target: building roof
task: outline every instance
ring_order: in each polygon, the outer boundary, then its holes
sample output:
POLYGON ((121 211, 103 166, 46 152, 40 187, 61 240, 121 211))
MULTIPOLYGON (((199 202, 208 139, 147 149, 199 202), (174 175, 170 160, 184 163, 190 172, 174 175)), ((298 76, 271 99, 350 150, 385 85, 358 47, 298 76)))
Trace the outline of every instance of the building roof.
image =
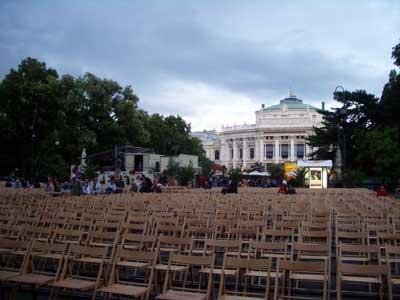
POLYGON ((300 167, 325 167, 332 168, 333 164, 332 165, 332 160, 298 160, 297 162, 297 166, 300 167))
POLYGON ((295 96, 291 94, 288 98, 281 100, 279 104, 274 105, 267 107, 262 110, 266 111, 281 110, 285 108, 289 110, 294 109, 302 109, 306 110, 307 108, 316 110, 317 108, 311 105, 303 103, 303 101, 295 96))

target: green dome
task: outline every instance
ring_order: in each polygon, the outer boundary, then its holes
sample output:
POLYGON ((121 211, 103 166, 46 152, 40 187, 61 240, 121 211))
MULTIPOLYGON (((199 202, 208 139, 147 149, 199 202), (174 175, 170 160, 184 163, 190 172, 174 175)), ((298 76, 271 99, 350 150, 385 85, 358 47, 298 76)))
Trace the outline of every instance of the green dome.
POLYGON ((313 109, 317 109, 317 108, 313 106, 308 104, 304 104, 302 100, 294 96, 290 96, 290 97, 284 99, 279 102, 281 103, 267 107, 264 109, 265 111, 276 110, 282 110, 285 104, 288 110, 293 109, 302 109, 306 110, 308 108, 313 109))

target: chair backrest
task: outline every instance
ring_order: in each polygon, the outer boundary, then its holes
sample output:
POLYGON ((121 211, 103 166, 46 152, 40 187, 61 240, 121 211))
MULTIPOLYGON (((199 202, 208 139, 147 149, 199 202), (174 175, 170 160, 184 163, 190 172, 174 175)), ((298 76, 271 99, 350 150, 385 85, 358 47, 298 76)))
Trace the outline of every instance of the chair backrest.
POLYGON ((114 261, 110 277, 108 283, 111 285, 117 283, 126 285, 143 286, 148 288, 147 294, 149 293, 152 285, 154 273, 154 269, 158 256, 158 251, 138 251, 125 249, 121 246, 119 246, 116 252, 116 257, 114 261), (145 272, 138 272, 139 269, 147 271, 145 272), (131 274, 137 274, 134 276, 131 274))
POLYGON ((337 268, 337 272, 338 272, 342 275, 355 276, 376 277, 382 276, 387 274, 387 266, 385 265, 362 265, 356 264, 338 263, 337 268))
POLYGON ((248 296, 254 296, 256 295, 264 299, 268 299, 269 293, 270 280, 272 275, 272 258, 255 259, 231 257, 225 255, 221 272, 221 278, 219 292, 219 299, 223 299, 225 295, 248 296), (236 269, 237 278, 243 278, 245 273, 248 276, 253 275, 251 276, 257 277, 262 276, 265 280, 265 288, 263 293, 256 293, 251 289, 247 289, 246 285, 240 284, 237 279, 233 288, 225 284, 226 270, 236 269))
POLYGON ((0 249, 3 249, 0 252, 0 270, 6 271, 17 272, 22 272, 24 269, 31 245, 33 241, 19 240, 0 239, 0 249))
POLYGON ((46 242, 37 241, 33 241, 31 246, 29 252, 23 273, 36 273, 50 275, 54 276, 54 279, 56 279, 61 271, 62 265, 63 260, 67 250, 68 244, 61 244, 46 242))
POLYGON ((163 292, 165 293, 168 289, 177 289, 185 291, 196 292, 201 293, 206 295, 206 299, 210 299, 212 287, 212 272, 213 274, 215 255, 207 256, 198 256, 186 255, 171 253, 169 260, 164 282, 163 292), (170 275, 171 271, 171 266, 178 265, 185 266, 186 270, 184 275, 184 279, 180 281, 174 281, 170 275), (211 271, 205 274, 208 278, 206 288, 201 287, 200 281, 202 276, 199 272, 203 269, 201 268, 207 268, 211 271), (191 271, 192 282, 188 286, 187 278, 189 270, 191 271))
POLYGON ((138 250, 149 251, 153 251, 156 245, 156 236, 152 235, 136 234, 125 231, 125 232, 122 239, 121 246, 125 249, 138 250))

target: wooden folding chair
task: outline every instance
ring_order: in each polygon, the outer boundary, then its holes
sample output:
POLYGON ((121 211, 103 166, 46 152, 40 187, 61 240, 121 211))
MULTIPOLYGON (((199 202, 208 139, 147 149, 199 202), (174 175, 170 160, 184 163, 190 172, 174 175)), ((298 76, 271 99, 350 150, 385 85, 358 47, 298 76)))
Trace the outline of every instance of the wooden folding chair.
MULTIPOLYGON (((34 293, 39 288, 57 280, 62 268, 62 264, 68 245, 66 244, 61 244, 49 243, 37 241, 33 241, 31 246, 22 273, 16 276, 9 278, 8 281, 14 284, 16 288, 23 286, 28 286, 32 288, 34 293)), ((15 289, 14 299, 16 295, 16 291, 15 289)))
POLYGON ((123 249, 120 245, 117 250, 115 259, 113 265, 110 278, 107 285, 100 289, 99 292, 106 294, 106 299, 110 295, 116 295, 127 296, 135 298, 145 299, 147 300, 152 289, 152 285, 154 273, 154 269, 158 256, 157 251, 139 251, 123 249))
POLYGON ((108 251, 108 247, 95 247, 75 245, 73 244, 69 246, 60 279, 51 284, 55 289, 55 298, 57 296, 59 289, 63 289, 72 293, 73 291, 78 292, 87 292, 91 290, 92 300, 95 300, 98 289, 105 283, 104 270, 104 265, 106 257, 108 251))
POLYGON ((165 277, 164 284, 163 293, 155 298, 161 300, 180 300, 184 299, 201 300, 210 300, 212 293, 212 275, 208 275, 208 280, 203 283, 202 278, 203 274, 198 273, 199 269, 209 268, 212 271, 208 274, 212 274, 215 259, 214 255, 210 256, 198 256, 186 255, 171 253, 165 277), (185 273, 191 272, 182 276, 184 279, 179 281, 173 280, 173 275, 177 272, 181 272, 183 271, 172 271, 170 267, 180 265, 184 268, 185 273), (188 278, 190 274, 190 281, 188 278))
MULTIPOLYGON (((385 258, 387 266, 388 274, 388 290, 389 298, 392 299, 394 294, 393 291, 396 286, 400 286, 400 246, 387 245, 385 248, 386 257, 385 258)), ((399 297, 399 295, 396 296, 399 297)))
MULTIPOLYGON (((328 265, 327 261, 321 262, 297 262, 285 260, 279 260, 277 268, 278 272, 275 278, 275 292, 274 299, 298 298, 302 296, 298 295, 293 295, 293 288, 292 281, 296 281, 296 288, 297 290, 300 284, 304 282, 313 283, 313 282, 322 283, 322 299, 326 300, 328 297, 329 288, 328 286, 329 278, 328 265)), ((321 299, 321 295, 315 298, 316 299, 321 299)), ((314 286, 313 288, 314 292, 316 290, 314 286)), ((306 299, 313 299, 311 297, 306 299)))
POLYGON ((10 278, 19 275, 23 271, 32 241, 14 240, 4 239, 0 239, 0 283, 1 283, 10 278))
POLYGON ((59 243, 76 244, 81 244, 83 237, 83 232, 78 230, 74 230, 58 228, 54 233, 52 241, 55 243, 59 243))
POLYGON ((264 259, 249 259, 230 257, 225 255, 221 274, 221 278, 218 299, 229 300, 258 300, 269 299, 271 278, 273 280, 275 273, 271 271, 272 264, 272 258, 264 259), (261 279, 259 282, 263 281, 265 284, 254 285, 254 279, 261 279), (234 283, 228 281, 226 277, 235 277, 234 283), (251 285, 248 284, 249 279, 251 279, 251 285))
POLYGON ((356 286, 358 287, 363 284, 367 284, 369 286, 372 284, 378 285, 377 292, 379 299, 383 300, 383 286, 385 282, 383 279, 383 277, 388 275, 387 266, 385 265, 360 265, 344 263, 339 262, 337 266, 337 270, 336 285, 337 299, 341 300, 342 294, 342 283, 351 283, 356 284, 351 288, 351 292, 354 293, 354 289, 356 286))
POLYGON ((155 249, 156 245, 156 240, 157 240, 156 236, 152 235, 136 234, 125 231, 122 239, 121 246, 125 249, 144 251, 152 251, 155 249))

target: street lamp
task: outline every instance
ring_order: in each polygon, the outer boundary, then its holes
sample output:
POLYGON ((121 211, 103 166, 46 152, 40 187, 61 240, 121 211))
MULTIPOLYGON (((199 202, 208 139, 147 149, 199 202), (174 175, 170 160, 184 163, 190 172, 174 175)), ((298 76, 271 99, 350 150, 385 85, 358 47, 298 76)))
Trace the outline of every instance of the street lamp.
MULTIPOLYGON (((343 161, 340 167, 342 175, 342 178, 344 178, 345 171, 346 165, 346 145, 345 128, 344 123, 345 125, 345 117, 347 113, 347 108, 343 107, 338 110, 340 120, 341 122, 343 117, 343 123, 341 127, 339 122, 338 126, 338 142, 337 155, 337 159, 341 159, 341 156, 343 156, 343 161), (342 143, 342 154, 340 151, 340 130, 342 129, 343 140, 342 143)), ((342 93, 343 96, 346 90, 340 85, 335 88, 334 93, 334 99, 337 100, 340 98, 337 95, 338 90, 340 89, 342 93)))

